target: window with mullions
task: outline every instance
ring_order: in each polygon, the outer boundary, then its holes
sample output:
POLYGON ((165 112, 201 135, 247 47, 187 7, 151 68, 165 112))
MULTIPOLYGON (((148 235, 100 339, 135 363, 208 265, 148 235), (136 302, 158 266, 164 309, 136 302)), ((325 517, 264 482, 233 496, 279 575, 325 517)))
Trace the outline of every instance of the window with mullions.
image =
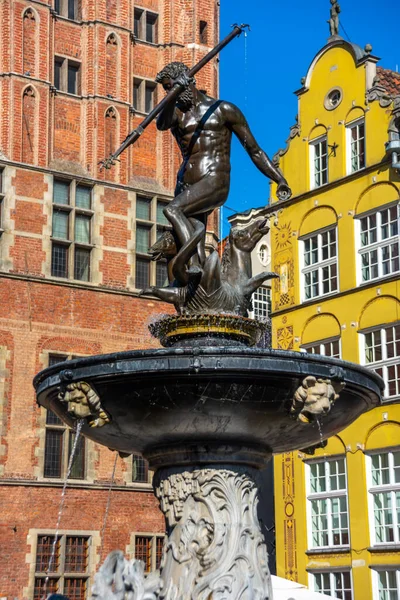
POLYGON ((252 318, 262 321, 266 321, 271 313, 271 289, 266 287, 261 287, 252 295, 252 300, 253 310, 251 314, 252 318))
POLYGON ((52 250, 51 274, 55 277, 66 278, 84 281, 90 281, 90 259, 92 246, 91 241, 91 224, 93 215, 92 206, 92 193, 91 188, 77 184, 73 181, 69 182, 55 180, 53 188, 52 250))
POLYGON ((339 458, 313 462, 307 465, 308 481, 308 497, 309 545, 312 548, 340 547, 349 545, 349 532, 347 498, 346 467, 344 458, 339 458))
POLYGON ((310 344, 303 345, 301 349, 306 352, 311 354, 315 354, 337 358, 341 358, 340 338, 333 338, 328 340, 324 340, 310 344))
POLYGON ((370 513, 372 545, 385 544, 400 544, 400 448, 395 451, 376 453, 366 457, 368 465, 369 505, 370 513))
POLYGON ((366 163, 365 158, 365 123, 363 119, 350 124, 346 127, 347 141, 347 148, 348 174, 353 173, 365 168, 366 163))
POLYGON ((155 102, 156 86, 154 82, 135 78, 133 82, 133 106, 136 111, 144 113, 149 113, 154 107, 155 102))
POLYGON ((55 0, 54 5, 54 9, 56 13, 69 19, 74 20, 78 19, 79 17, 78 4, 78 0, 55 0))
POLYGON ((343 600, 353 600, 351 573, 350 571, 334 571, 336 572, 313 573, 311 576, 313 580, 313 587, 314 591, 343 600))
POLYGON ((400 600, 400 570, 395 568, 390 570, 373 570, 373 600, 400 600))
POLYGON ((400 395, 400 322, 383 327, 378 327, 362 334, 361 343, 362 347, 361 352, 361 357, 365 366, 371 368, 384 379, 386 385, 384 393, 384 397, 392 400, 400 395))
POLYGON ((148 461, 144 459, 141 455, 137 454, 132 454, 132 482, 137 483, 149 483, 149 476, 148 461))
POLYGON ((65 595, 71 600, 83 600, 87 597, 89 578, 89 557, 90 537, 71 534, 58 535, 55 550, 54 557, 50 566, 55 536, 51 534, 38 534, 36 552, 34 590, 33 600, 42 600, 45 589, 45 581, 48 574, 49 578, 46 588, 46 595, 50 593, 57 593, 65 595))
POLYGON ((328 183, 328 145, 326 137, 322 137, 310 143, 310 165, 311 189, 316 188, 328 183))
POLYGON ((303 290, 303 299, 308 300, 338 291, 337 243, 336 227, 307 237, 302 240, 303 248, 303 266, 302 270, 303 290))
POLYGON ((161 561, 165 535, 150 535, 136 534, 134 544, 134 555, 135 559, 143 561, 146 573, 159 569, 161 561))
POLYGON ((375 212, 363 217, 359 218, 358 222, 360 247, 359 252, 360 261, 359 270, 361 277, 361 282, 365 282, 384 277, 399 272, 400 268, 399 249, 400 245, 399 238, 399 206, 397 204, 375 212))
POLYGON ((70 94, 76 95, 80 94, 80 63, 78 63, 69 59, 61 57, 55 57, 54 68, 54 87, 58 90, 66 92, 70 94))
MULTIPOLYGON (((75 440, 75 433, 54 413, 49 408, 46 412, 45 439, 45 445, 43 475, 45 478, 58 479, 64 479, 66 475, 69 461, 75 440)), ((73 479, 85 479, 85 453, 86 449, 84 436, 80 436, 77 446, 70 476, 73 479)), ((56 354, 49 354, 49 366, 51 366, 76 357, 70 355, 56 354)))
POLYGON ((142 40, 146 41, 150 43, 157 43, 158 37, 158 15, 154 13, 138 8, 134 8, 134 35, 136 39, 142 40))
POLYGON ((168 281, 167 265, 165 260, 154 262, 149 254, 149 249, 164 232, 166 229, 170 228, 169 223, 164 215, 163 211, 167 203, 157 199, 138 195, 136 199, 136 242, 135 246, 136 252, 135 281, 135 287, 138 289, 143 289, 152 285, 156 285, 160 287, 167 285, 168 281))

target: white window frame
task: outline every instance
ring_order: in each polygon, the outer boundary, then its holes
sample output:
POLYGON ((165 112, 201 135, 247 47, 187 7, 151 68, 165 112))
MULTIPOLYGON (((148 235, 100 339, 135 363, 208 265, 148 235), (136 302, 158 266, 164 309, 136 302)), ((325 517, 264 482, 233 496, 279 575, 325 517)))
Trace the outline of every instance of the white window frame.
POLYGON ((385 572, 394 571, 396 575, 396 584, 398 594, 398 598, 400 598, 400 569, 395 567, 398 565, 393 565, 393 568, 387 568, 381 567, 383 568, 374 567, 372 570, 372 574, 373 600, 388 600, 389 596, 386 594, 383 596, 379 594, 379 579, 378 572, 385 572))
POLYGON ((400 365, 400 356, 395 356, 391 358, 386 358, 387 348, 386 346, 387 342, 387 335, 386 330, 391 327, 395 327, 400 325, 400 321, 387 324, 382 324, 368 328, 359 332, 360 339, 359 340, 359 345, 360 353, 359 360, 360 364, 374 371, 381 370, 382 372, 382 378, 384 379, 386 387, 384 393, 383 399, 392 402, 400 398, 400 394, 393 395, 391 396, 387 394, 388 380, 388 373, 387 369, 392 366, 400 365), (380 331, 381 336, 382 356, 382 360, 368 363, 366 360, 366 343, 365 338, 368 333, 372 333, 380 331))
POLYGON ((333 336, 335 337, 328 338, 321 340, 302 345, 300 350, 307 353, 314 354, 318 354, 324 356, 333 356, 326 352, 326 346, 335 342, 338 342, 339 346, 339 356, 334 358, 342 359, 341 336, 333 336), (309 352, 309 349, 319 347, 319 352, 309 352))
POLYGON ((365 118, 363 117, 346 124, 346 158, 347 174, 349 175, 360 171, 366 168, 366 127, 365 118), (355 142, 357 145, 357 168, 353 170, 353 166, 352 162, 353 160, 352 153, 353 144, 352 135, 352 130, 357 127, 357 134, 359 133, 359 129, 360 125, 364 125, 364 136, 362 137, 357 136, 357 141, 355 142), (364 164, 360 166, 360 142, 362 139, 364 142, 364 164))
POLYGON ((309 142, 309 149, 310 171, 310 189, 316 189, 328 184, 329 182, 329 152, 328 139, 326 134, 323 135, 309 142), (322 160, 322 144, 326 141, 326 169, 321 168, 318 172, 315 167, 316 159, 317 148, 320 148, 321 152, 320 160, 322 160), (322 181, 321 183, 317 183, 316 179, 317 177, 317 173, 320 173, 321 179, 323 179, 322 174, 326 171, 326 181, 322 181))
POLYGON ((400 256, 399 257, 399 269, 386 274, 383 273, 382 248, 398 243, 400 255, 400 204, 398 200, 389 204, 375 208, 359 215, 355 216, 355 234, 357 254, 356 258, 357 268, 357 285, 366 285, 383 278, 388 277, 400 272, 400 256), (382 240, 381 237, 381 212, 388 210, 397 205, 398 217, 398 232, 397 236, 392 236, 382 240), (377 241, 371 244, 361 246, 361 219, 369 217, 376 214, 377 220, 376 228, 377 230, 377 241), (362 255, 376 250, 378 254, 377 262, 378 268, 378 277, 369 277, 366 281, 362 277, 362 255))
POLYGON ((252 300, 253 310, 249 312, 249 317, 255 319, 262 321, 268 319, 270 316, 270 310, 272 298, 271 292, 271 288, 266 286, 261 286, 257 291, 253 293, 252 300), (256 309, 257 304, 264 306, 266 314, 265 318, 262 316, 256 315, 257 310, 256 309), (260 294, 264 295, 265 292, 265 298, 260 298, 259 296, 260 294))
MULTIPOLYGON (((329 575, 330 583, 331 594, 337 593, 337 591, 341 592, 345 586, 342 586, 342 590, 335 590, 335 583, 334 578, 335 574, 340 574, 342 575, 346 573, 350 573, 350 600, 353 600, 354 596, 353 589, 353 580, 352 573, 351 569, 341 569, 340 568, 330 571, 321 571, 309 572, 309 589, 317 592, 315 585, 315 580, 317 575, 329 575)), ((343 577, 342 582, 343 584, 343 577)))
POLYGON ((400 535, 399 531, 400 523, 400 518, 398 522, 395 492, 400 492, 400 483, 395 483, 394 478, 394 467, 393 452, 400 452, 400 447, 382 449, 372 452, 366 455, 368 500, 370 539, 371 546, 376 547, 380 547, 395 546, 400 544, 400 535), (381 542, 377 541, 376 536, 375 522, 374 499, 374 495, 380 493, 391 493, 392 516, 394 536, 394 540, 381 542), (372 476, 372 455, 389 454, 389 464, 390 484, 373 485, 372 476))
POLYGON ((312 550, 350 548, 350 531, 349 514, 347 470, 346 457, 342 455, 338 455, 316 460, 312 460, 305 463, 306 487, 307 509, 306 507, 307 523, 307 531, 308 549, 312 550), (312 500, 326 500, 330 501, 336 498, 342 498, 346 497, 347 520, 348 544, 342 544, 338 545, 333 543, 333 538, 332 515, 331 510, 328 514, 328 535, 329 538, 327 546, 317 546, 313 545, 312 512, 312 500), (339 460, 344 460, 345 468, 345 472, 346 488, 342 490, 336 490, 321 492, 311 492, 311 465, 318 463, 323 463, 325 467, 325 476, 329 482, 330 471, 328 464, 339 460))
POLYGON ((299 241, 300 245, 299 252, 301 291, 301 299, 303 303, 315 300, 317 298, 324 297, 336 294, 340 291, 339 270, 339 258, 338 235, 338 230, 336 224, 303 236, 299 241), (334 257, 323 260, 322 255, 322 238, 323 234, 328 233, 335 229, 336 239, 336 253, 334 257), (323 293, 323 268, 330 268, 336 264, 336 274, 337 286, 335 290, 323 293), (314 237, 318 238, 317 248, 318 256, 317 262, 310 265, 305 266, 305 245, 307 241, 314 237), (306 274, 310 273, 318 271, 318 294, 309 298, 306 297, 306 274))

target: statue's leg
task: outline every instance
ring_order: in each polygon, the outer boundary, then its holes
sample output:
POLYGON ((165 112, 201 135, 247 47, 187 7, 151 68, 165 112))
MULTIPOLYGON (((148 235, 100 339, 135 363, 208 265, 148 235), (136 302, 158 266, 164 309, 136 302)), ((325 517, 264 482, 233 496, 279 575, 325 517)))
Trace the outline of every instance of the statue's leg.
POLYGON ((164 213, 174 229, 182 246, 193 237, 193 227, 190 221, 190 218, 204 213, 208 213, 222 205, 226 200, 229 189, 229 176, 211 174, 204 177, 199 181, 186 188, 171 201, 164 209, 164 213))

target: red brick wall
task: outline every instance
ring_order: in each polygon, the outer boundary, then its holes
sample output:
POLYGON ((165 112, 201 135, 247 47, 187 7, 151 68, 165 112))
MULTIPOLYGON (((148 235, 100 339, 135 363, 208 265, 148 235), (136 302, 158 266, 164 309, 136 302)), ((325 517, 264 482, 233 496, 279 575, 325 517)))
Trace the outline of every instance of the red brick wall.
MULTIPOLYGON (((44 412, 37 406, 31 378, 46 365, 48 352, 88 355, 159 346, 149 335, 148 324, 155 314, 173 312, 173 308, 151 299, 139 298, 132 285, 134 249, 134 193, 160 196, 164 200, 172 197, 180 158, 170 132, 161 133, 151 124, 135 147, 128 148, 112 171, 100 171, 98 163, 145 117, 130 110, 133 99, 133 77, 152 79, 167 62, 181 59, 191 66, 218 42, 217 0, 142 0, 140 7, 158 13, 158 45, 132 39, 134 3, 130 0, 79 0, 79 19, 74 21, 52 15, 53 0, 33 4, 25 0, 4 0, 0 4, 0 71, 8 75, 0 79, 0 151, 7 159, 0 162, 4 170, 3 232, 0 241, 0 446, 0 597, 24 599, 29 580, 30 529, 55 530, 61 494, 60 482, 53 484, 42 479, 44 412), (89 284, 54 279, 49 275, 52 225, 51 192, 54 178, 68 178, 94 187, 96 199, 95 271, 89 284), (80 89, 77 97, 53 88, 55 55, 80 65, 80 89), (199 44, 199 20, 208 21, 208 47, 199 44), (117 46, 105 44, 110 34, 117 38, 117 46), (35 20, 23 16, 26 9, 32 9, 35 20), (111 107, 115 118, 104 116, 111 107), (34 95, 23 94, 29 86, 34 95)), ((133 532, 164 532, 164 521, 152 493, 133 490, 127 482, 128 461, 117 460, 117 490, 112 493, 111 510, 104 540, 104 555, 114 548, 126 549, 133 532)), ((91 471, 94 475, 84 489, 68 488, 61 529, 101 531, 114 459, 110 450, 92 444, 91 471)), ((198 77, 199 86, 216 96, 218 87, 217 66, 215 59, 198 77)), ((217 231, 218 219, 212 217, 208 228, 217 231)))

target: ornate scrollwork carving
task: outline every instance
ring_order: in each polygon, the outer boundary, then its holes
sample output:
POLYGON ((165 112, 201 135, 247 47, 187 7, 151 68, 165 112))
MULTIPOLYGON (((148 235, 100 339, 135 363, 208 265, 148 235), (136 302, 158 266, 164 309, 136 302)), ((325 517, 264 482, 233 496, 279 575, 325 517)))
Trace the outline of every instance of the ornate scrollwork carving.
POLYGON ((82 381, 71 383, 62 388, 58 396, 59 400, 64 403, 68 404, 67 412, 76 419, 86 418, 90 427, 101 427, 110 422, 110 418, 102 407, 100 399, 97 393, 87 382, 82 381))
POLYGON ((345 386, 344 382, 339 382, 328 379, 323 379, 312 376, 307 376, 294 394, 293 400, 290 412, 294 416, 300 421, 305 423, 309 423, 317 417, 322 416, 329 413, 334 403, 338 398, 341 391, 345 386))
POLYGON ((256 509, 258 501, 256 484, 247 474, 225 469, 187 470, 177 474, 159 474, 156 486, 156 494, 171 530, 162 563, 162 577, 164 584, 159 596, 162 600, 172 600, 176 598, 190 598, 194 600, 209 598, 216 600, 227 598, 237 599, 245 597, 254 600, 267 600, 272 597, 266 545, 259 526, 256 509))
POLYGON ((92 590, 92 600, 156 600, 162 585, 159 571, 154 572, 145 576, 144 571, 144 562, 137 560, 127 561, 121 551, 115 551, 110 553, 94 578, 94 584, 92 590))
POLYGON ((393 100, 393 99, 387 92, 385 88, 381 84, 379 74, 374 78, 372 86, 366 93, 366 102, 369 103, 376 101, 379 101, 379 105, 383 108, 386 108, 390 106, 393 100))

